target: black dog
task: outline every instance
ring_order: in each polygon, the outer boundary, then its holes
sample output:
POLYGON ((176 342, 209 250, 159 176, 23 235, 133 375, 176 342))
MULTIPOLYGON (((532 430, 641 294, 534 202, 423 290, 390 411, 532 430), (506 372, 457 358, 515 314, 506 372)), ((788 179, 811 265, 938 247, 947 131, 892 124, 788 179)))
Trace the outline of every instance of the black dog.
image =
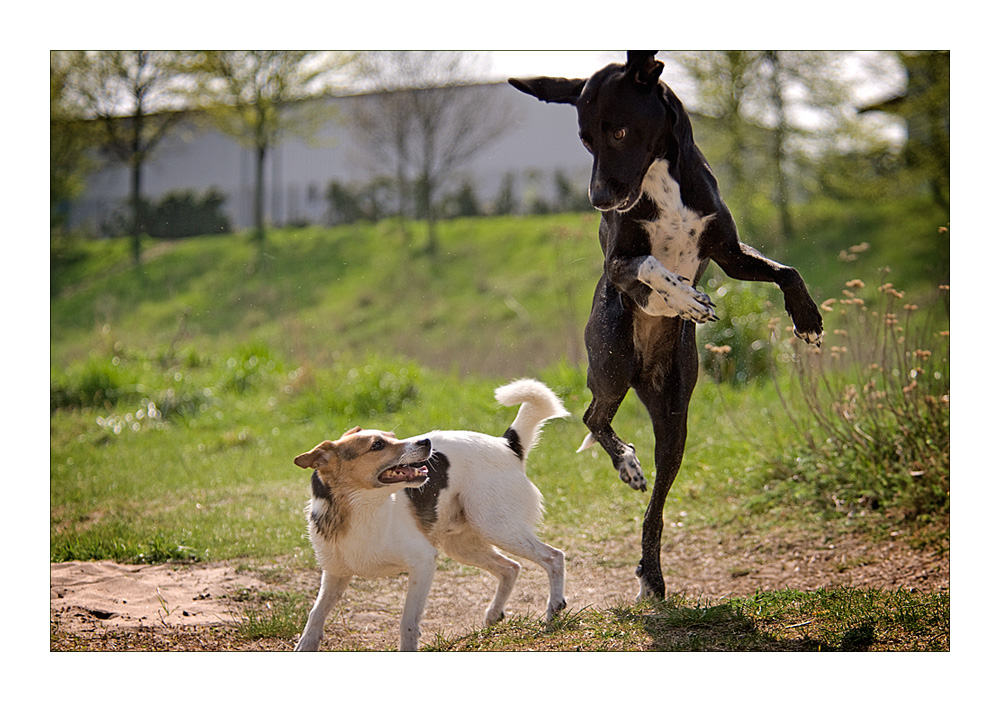
POLYGON ((583 420, 591 431, 580 450, 599 441, 626 484, 644 491, 647 484, 633 446, 622 441, 609 425, 631 386, 650 413, 655 437, 655 480, 642 531, 642 557, 636 571, 640 581, 640 597, 666 595, 659 561, 664 501, 679 469, 686 440, 688 405, 699 371, 694 324, 716 319, 709 297, 694 288, 711 259, 735 279, 774 282, 781 288, 797 337, 819 346, 823 320, 798 271, 768 259, 739 240, 735 222, 720 195, 716 179, 693 138, 690 120, 678 97, 659 79, 663 66, 652 51, 630 51, 625 65, 610 64, 587 79, 540 78, 508 81, 518 89, 545 102, 572 104, 577 108, 581 142, 594 157, 589 191, 590 203, 602 213, 599 235, 605 258, 604 273, 598 283, 585 335, 589 359, 588 382, 593 398, 583 420))

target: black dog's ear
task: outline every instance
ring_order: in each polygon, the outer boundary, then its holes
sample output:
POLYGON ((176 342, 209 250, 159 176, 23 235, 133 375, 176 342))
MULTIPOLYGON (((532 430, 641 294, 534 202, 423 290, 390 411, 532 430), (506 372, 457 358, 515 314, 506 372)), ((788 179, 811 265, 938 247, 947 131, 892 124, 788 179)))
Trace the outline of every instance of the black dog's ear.
POLYGON ((553 103, 575 104, 582 91, 587 79, 573 79, 541 77, 525 80, 511 78, 507 81, 515 88, 542 101, 553 103))
POLYGON ((651 88, 656 85, 664 68, 664 63, 653 59, 657 51, 627 51, 626 75, 633 77, 641 85, 651 88))

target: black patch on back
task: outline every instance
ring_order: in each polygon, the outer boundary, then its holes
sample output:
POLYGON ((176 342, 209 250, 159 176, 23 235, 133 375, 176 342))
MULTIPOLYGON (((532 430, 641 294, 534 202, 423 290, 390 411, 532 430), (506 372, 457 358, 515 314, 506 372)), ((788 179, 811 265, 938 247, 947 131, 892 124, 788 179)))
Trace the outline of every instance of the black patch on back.
POLYGON ((519 460, 524 461, 524 451, 518 434, 512 427, 507 429, 503 436, 511 450, 512 450, 519 460))
POLYGON ((450 465, 448 458, 442 453, 434 452, 428 460, 419 465, 425 465, 428 470, 428 479, 420 488, 405 488, 404 491, 409 499, 415 515, 423 531, 430 531, 438 519, 437 508, 440 493, 448 484, 448 472, 450 465))

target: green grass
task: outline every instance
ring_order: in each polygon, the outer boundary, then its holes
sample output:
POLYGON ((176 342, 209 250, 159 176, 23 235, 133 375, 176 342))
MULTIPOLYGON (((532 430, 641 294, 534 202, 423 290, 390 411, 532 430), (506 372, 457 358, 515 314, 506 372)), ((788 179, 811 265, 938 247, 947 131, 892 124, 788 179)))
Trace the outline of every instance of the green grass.
MULTIPOLYGON (((514 416, 492 400, 494 387, 522 374, 541 378, 561 396, 574 417, 552 422, 530 459, 529 473, 547 500, 543 539, 572 546, 574 556, 612 567, 633 561, 607 546, 637 535, 648 496, 624 488, 603 453, 574 453, 586 432, 580 418, 589 401, 581 333, 602 261, 593 215, 458 220, 441 223, 439 257, 416 256, 390 223, 269 232, 267 270, 247 273, 254 247, 240 235, 203 237, 151 248, 141 273, 121 263, 128 253, 117 241, 80 244, 57 264, 61 281, 51 301, 50 556, 53 560, 106 559, 132 563, 232 559, 314 569, 304 518, 309 476, 291 458, 356 424, 395 431, 400 436, 454 426, 498 434, 514 416)), ((899 528, 899 516, 885 510, 839 511, 828 496, 845 479, 812 454, 782 403, 796 390, 789 355, 802 349, 783 328, 788 324, 776 289, 732 283, 714 271, 705 279, 723 320, 700 331, 700 344, 731 345, 740 362, 727 366, 705 351, 705 371, 692 399, 685 462, 666 503, 668 521, 682 514, 686 528, 763 538, 772 530, 854 531, 899 528)), ((948 600, 866 591, 772 594, 707 604, 680 602, 568 614, 552 627, 515 618, 490 631, 432 645, 449 650, 544 647, 597 650, 829 650, 889 646, 912 634, 905 626, 930 626, 913 640, 930 649, 940 645, 948 600), (932 612, 908 625, 905 613, 932 612)), ((254 639, 289 636, 301 627, 307 600, 247 601, 243 634, 254 639)), ((652 481, 653 437, 646 412, 631 394, 616 417, 616 430, 634 444, 652 481)), ((832 296, 867 263, 863 260, 832 264, 814 292, 819 300, 832 296)))

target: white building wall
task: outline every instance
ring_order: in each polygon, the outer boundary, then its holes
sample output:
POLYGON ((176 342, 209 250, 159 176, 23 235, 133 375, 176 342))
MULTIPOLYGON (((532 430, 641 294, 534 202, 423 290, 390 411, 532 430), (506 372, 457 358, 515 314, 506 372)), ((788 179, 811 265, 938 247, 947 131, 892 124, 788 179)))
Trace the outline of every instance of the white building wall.
MULTIPOLYGON (((546 105, 504 83, 465 87, 483 92, 483 99, 511 112, 511 126, 505 134, 481 150, 465 166, 461 175, 472 180, 482 203, 494 201, 506 173, 514 173, 518 197, 524 205, 534 192, 549 200, 555 193, 553 174, 560 169, 585 193, 591 160, 577 138, 576 111, 569 105, 546 105)), ((354 143, 345 121, 351 100, 365 100, 365 96, 332 98, 337 113, 317 135, 308 139, 289 137, 270 152, 265 168, 266 193, 265 212, 268 221, 278 226, 297 221, 323 222, 327 211, 325 195, 329 182, 365 183, 377 175, 360 147, 354 143)), ((252 152, 211 126, 182 123, 167 138, 144 167, 143 196, 152 202, 173 191, 193 190, 199 193, 213 187, 226 196, 225 209, 235 229, 251 226, 254 158, 252 152)), ((128 198, 128 172, 122 165, 108 165, 89 175, 83 197, 73 206, 72 223, 97 228, 128 198)), ((452 188, 463 179, 455 178, 452 188)))

